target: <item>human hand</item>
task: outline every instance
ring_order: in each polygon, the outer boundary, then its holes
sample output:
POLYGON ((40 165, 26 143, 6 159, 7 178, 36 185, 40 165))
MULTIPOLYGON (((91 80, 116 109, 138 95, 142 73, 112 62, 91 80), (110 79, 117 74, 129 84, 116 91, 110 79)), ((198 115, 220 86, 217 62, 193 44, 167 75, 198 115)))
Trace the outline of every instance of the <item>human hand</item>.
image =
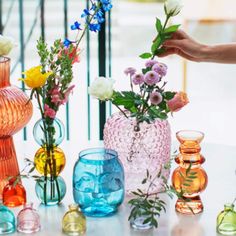
POLYGON ((179 30, 174 33, 173 34, 171 39, 167 40, 163 43, 163 48, 166 50, 162 53, 157 55, 160 57, 164 57, 172 54, 176 54, 184 58, 192 61, 199 62, 203 61, 206 57, 207 50, 204 50, 208 47, 207 46, 199 43, 194 40, 183 31, 179 30))

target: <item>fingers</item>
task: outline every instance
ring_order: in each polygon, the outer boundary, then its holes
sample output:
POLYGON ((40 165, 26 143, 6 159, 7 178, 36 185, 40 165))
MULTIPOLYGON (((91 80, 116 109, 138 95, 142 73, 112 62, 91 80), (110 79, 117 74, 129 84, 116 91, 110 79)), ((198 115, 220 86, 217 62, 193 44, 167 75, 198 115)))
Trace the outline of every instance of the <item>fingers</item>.
POLYGON ((182 40, 174 39, 170 39, 172 40, 166 40, 163 45, 164 47, 169 48, 169 47, 178 48, 180 49, 183 48, 184 45, 182 40))

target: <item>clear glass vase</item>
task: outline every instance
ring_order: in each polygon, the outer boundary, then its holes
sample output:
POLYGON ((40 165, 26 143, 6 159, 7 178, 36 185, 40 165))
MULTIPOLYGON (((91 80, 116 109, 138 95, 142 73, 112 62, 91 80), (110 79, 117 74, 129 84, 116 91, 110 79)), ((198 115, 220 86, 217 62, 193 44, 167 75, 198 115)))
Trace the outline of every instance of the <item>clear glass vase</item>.
MULTIPOLYGON (((148 180, 145 184, 141 184, 147 169, 152 176, 156 175, 159 171, 162 168, 162 175, 167 179, 168 179, 170 172, 168 168, 163 168, 163 166, 168 165, 170 160, 171 140, 171 133, 170 126, 167 120, 161 120, 157 119, 150 124, 144 122, 139 124, 139 129, 137 129, 137 124, 135 118, 127 118, 121 113, 115 113, 109 118, 108 118, 104 128, 104 144, 105 148, 112 149, 118 152, 119 158, 124 166, 126 180, 126 184, 125 188, 128 194, 130 193, 138 188, 144 191, 146 191, 150 183, 148 180)), ((163 181, 161 178, 157 178, 149 192, 161 190, 163 181)))
POLYGON ((69 206, 69 211, 64 214, 62 221, 62 230, 65 234, 70 235, 84 235, 84 234, 86 231, 86 218, 80 210, 78 205, 76 204, 72 204, 70 205, 69 206))
POLYGON ((2 191, 4 187, 7 183, 7 177, 11 176, 15 176, 19 174, 19 169, 15 149, 12 136, 20 130, 27 124, 31 117, 33 112, 32 103, 23 91, 15 86, 10 85, 10 59, 6 57, 0 57, 0 121, 0 200, 2 197, 2 191))
POLYGON ((83 151, 79 153, 79 158, 75 164, 73 174, 73 194, 75 202, 79 205, 82 211, 85 215, 90 216, 100 217, 110 215, 115 213, 123 201, 124 199, 124 172, 123 167, 119 160, 116 152, 115 151, 102 148, 96 148, 92 149, 88 149, 83 151))
POLYGON ((217 217, 217 232, 223 235, 236 235, 236 212, 234 209, 234 205, 232 204, 225 204, 224 206, 224 210, 220 212, 218 216, 217 217))

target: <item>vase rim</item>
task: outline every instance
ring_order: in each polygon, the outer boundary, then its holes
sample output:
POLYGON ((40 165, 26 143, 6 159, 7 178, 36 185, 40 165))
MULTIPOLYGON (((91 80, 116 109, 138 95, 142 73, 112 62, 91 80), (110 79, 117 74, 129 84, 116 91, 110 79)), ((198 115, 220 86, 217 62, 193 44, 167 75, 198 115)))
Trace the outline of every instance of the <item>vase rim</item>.
POLYGON ((99 147, 97 148, 89 148, 84 150, 79 153, 79 159, 83 159, 87 161, 97 162, 106 161, 113 160, 111 159, 117 158, 118 155, 116 151, 111 149, 107 149, 103 147, 99 147))
POLYGON ((202 131, 194 130, 181 130, 177 132, 176 131, 176 136, 178 139, 185 140, 190 140, 190 141, 194 140, 198 140, 199 142, 203 139, 205 135, 202 131))

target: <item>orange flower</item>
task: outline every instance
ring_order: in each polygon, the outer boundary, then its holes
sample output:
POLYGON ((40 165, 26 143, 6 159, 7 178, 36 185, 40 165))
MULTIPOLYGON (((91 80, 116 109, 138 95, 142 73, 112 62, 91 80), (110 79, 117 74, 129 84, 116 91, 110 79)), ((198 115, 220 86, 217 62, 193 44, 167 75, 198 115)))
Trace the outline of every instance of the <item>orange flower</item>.
POLYGON ((189 101, 186 93, 184 92, 180 92, 176 93, 174 97, 170 100, 167 103, 168 106, 171 112, 176 112, 178 111, 188 103, 189 103, 189 101))

